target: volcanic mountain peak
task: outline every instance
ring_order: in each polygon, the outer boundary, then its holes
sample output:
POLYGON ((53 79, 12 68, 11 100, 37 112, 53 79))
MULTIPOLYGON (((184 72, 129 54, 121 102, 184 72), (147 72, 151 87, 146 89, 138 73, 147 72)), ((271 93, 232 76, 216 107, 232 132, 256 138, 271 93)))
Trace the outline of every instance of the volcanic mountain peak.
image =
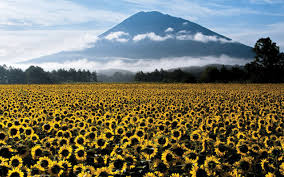
POLYGON ((208 36, 215 36, 230 40, 230 39, 226 37, 216 33, 197 24, 187 20, 180 18, 171 16, 167 14, 163 14, 157 11, 153 11, 147 12, 142 11, 133 15, 122 22, 111 29, 100 35, 99 37, 105 37, 112 33, 119 32, 123 32, 133 37, 133 36, 141 34, 154 33, 158 35, 162 36, 170 34, 180 34, 184 33, 191 34, 201 33, 208 36))
POLYGON ((185 57, 189 58, 214 57, 226 56, 241 59, 252 59, 254 55, 251 47, 235 42, 228 38, 190 21, 181 18, 175 17, 155 11, 150 12, 140 12, 133 15, 99 36, 99 39, 90 47, 80 51, 75 51, 61 52, 56 54, 35 59, 29 61, 25 63, 36 62, 34 63, 53 62, 63 62, 65 61, 85 59, 95 61, 105 62, 114 58, 127 59, 126 62, 131 62, 136 60, 134 59, 155 59, 170 58, 185 57))

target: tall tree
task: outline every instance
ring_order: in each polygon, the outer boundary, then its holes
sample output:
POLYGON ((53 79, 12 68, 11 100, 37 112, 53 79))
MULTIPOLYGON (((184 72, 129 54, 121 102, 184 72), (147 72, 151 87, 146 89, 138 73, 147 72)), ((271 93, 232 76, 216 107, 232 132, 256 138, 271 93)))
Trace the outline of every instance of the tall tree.
POLYGON ((51 83, 51 79, 49 78, 48 73, 45 72, 41 67, 35 66, 31 66, 25 71, 26 75, 26 80, 28 84, 44 84, 51 83))
POLYGON ((278 46, 268 37, 269 38, 262 38, 257 41, 253 49, 255 53, 256 54, 255 59, 253 62, 246 65, 246 69, 248 70, 250 77, 251 80, 255 82, 283 82, 283 55, 280 51, 278 46))

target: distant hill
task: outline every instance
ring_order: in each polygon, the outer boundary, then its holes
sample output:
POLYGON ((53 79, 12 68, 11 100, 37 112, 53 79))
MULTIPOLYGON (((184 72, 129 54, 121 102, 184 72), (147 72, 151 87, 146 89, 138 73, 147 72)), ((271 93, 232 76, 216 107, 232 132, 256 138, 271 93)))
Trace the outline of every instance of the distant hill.
POLYGON ((129 59, 129 63, 133 59, 155 59, 177 57, 195 57, 212 56, 217 57, 224 55, 231 57, 243 59, 252 59, 254 55, 252 48, 243 44, 233 41, 227 37, 210 30, 197 24, 181 18, 174 17, 169 15, 154 11, 155 12, 140 12, 128 18, 122 22, 99 36, 99 40, 91 46, 93 47, 78 51, 61 52, 56 54, 30 60, 24 63, 33 63, 56 62, 72 61, 82 59, 86 59, 90 61, 97 61, 102 62, 116 58, 129 59))

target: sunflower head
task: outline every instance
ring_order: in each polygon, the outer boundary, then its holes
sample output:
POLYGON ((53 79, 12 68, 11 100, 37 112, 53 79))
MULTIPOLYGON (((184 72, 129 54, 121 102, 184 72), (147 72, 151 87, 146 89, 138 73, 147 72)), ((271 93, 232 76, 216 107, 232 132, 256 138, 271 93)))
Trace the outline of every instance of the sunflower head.
POLYGON ((40 157, 38 163, 37 161, 37 165, 44 169, 49 169, 51 167, 52 163, 51 159, 47 158, 49 157, 43 156, 45 157, 40 157))
POLYGON ((11 177, 24 177, 24 173, 19 169, 21 168, 14 168, 8 171, 8 175, 6 176, 11 177))
POLYGON ((12 168, 21 168, 22 166, 23 161, 21 157, 19 155, 15 155, 17 156, 13 156, 10 160, 10 163, 9 163, 12 168))
POLYGON ((49 169, 49 173, 54 176, 59 176, 64 172, 63 169, 64 169, 62 165, 60 163, 53 161, 55 162, 52 162, 49 169))
POLYGON ((84 147, 81 146, 79 147, 75 150, 75 156, 78 161, 82 161, 86 160, 87 156, 87 154, 84 147))
POLYGON ((64 146, 60 147, 59 152, 58 153, 60 158, 63 159, 69 159, 69 158, 72 154, 72 147, 67 145, 68 146, 64 146))

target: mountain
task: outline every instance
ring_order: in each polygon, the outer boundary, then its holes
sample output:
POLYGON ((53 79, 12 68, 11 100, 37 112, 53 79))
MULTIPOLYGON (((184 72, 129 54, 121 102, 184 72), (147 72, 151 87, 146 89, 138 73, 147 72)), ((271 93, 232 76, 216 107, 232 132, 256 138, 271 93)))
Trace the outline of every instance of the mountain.
POLYGON ((99 36, 99 39, 91 47, 80 51, 62 52, 52 55, 30 60, 25 63, 61 62, 74 60, 85 59, 92 61, 99 61, 103 62, 114 58, 118 58, 129 59, 129 61, 136 59, 155 59, 181 57, 204 57, 209 56, 218 57, 223 55, 236 58, 248 59, 252 59, 254 55, 251 47, 241 44, 197 24, 181 18, 179 18, 153 11, 154 12, 140 12, 128 18, 119 24, 99 36))

